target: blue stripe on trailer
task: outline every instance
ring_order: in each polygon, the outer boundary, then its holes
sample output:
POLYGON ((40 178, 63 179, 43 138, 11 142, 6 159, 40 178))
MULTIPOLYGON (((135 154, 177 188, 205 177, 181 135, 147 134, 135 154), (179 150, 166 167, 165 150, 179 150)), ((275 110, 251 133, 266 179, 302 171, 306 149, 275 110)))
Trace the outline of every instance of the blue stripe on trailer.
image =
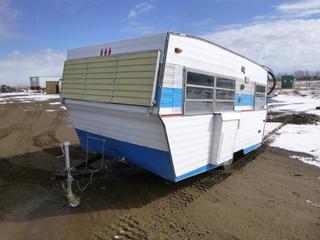
POLYGON ((256 149, 261 146, 261 143, 257 143, 259 144, 255 144, 251 146, 250 146, 247 148, 243 149, 244 154, 246 154, 256 149))
POLYGON ((174 181, 175 179, 174 168, 173 170, 172 164, 171 157, 169 152, 155 149, 130 143, 106 137, 85 131, 78 129, 76 129, 80 142, 82 148, 85 150, 87 149, 87 138, 88 140, 88 151, 91 152, 100 153, 113 158, 119 157, 123 157, 130 163, 145 169, 168 180, 174 181), (104 146, 104 152, 103 149, 103 140, 105 141, 104 146))
POLYGON ((213 169, 218 167, 222 165, 218 165, 208 164, 206 165, 201 167, 187 173, 181 175, 177 177, 176 178, 176 182, 180 181, 185 179, 199 174, 213 169))
POLYGON ((235 106, 253 106, 254 104, 254 96, 249 94, 237 93, 236 92, 235 102, 235 106))
POLYGON ((162 89, 161 96, 160 107, 163 108, 169 108, 178 107, 182 107, 182 89, 180 88, 173 88, 163 87, 162 89))

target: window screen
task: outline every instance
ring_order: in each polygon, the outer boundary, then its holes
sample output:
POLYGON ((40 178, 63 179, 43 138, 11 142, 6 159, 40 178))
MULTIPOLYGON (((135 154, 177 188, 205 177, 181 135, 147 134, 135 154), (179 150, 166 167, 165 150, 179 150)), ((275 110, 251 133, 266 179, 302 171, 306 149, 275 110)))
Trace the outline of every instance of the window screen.
POLYGON ((232 111, 234 107, 235 89, 235 80, 231 79, 202 74, 193 72, 188 72, 187 76, 185 92, 185 114, 197 114, 217 112, 226 111, 232 111))
POLYGON ((213 112, 213 106, 214 86, 215 80, 213 76, 209 76, 207 75, 190 72, 188 72, 187 75, 186 93, 185 102, 185 113, 197 114, 204 113, 209 113, 213 112))
POLYGON ((255 87, 255 110, 263 110, 265 106, 266 87, 262 85, 258 85, 258 83, 255 87))
POLYGON ((216 90, 215 101, 215 111, 219 112, 220 111, 232 111, 234 107, 235 89, 235 80, 225 78, 217 77, 216 80, 216 87, 215 92, 216 90))

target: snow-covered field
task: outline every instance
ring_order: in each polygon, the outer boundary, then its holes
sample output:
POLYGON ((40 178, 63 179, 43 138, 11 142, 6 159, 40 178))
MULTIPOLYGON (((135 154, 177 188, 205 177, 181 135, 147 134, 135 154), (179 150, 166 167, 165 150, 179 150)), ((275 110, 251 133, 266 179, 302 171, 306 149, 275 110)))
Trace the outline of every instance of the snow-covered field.
MULTIPOLYGON (((300 160, 300 161, 320 167, 320 122, 317 124, 298 124, 300 125, 292 124, 288 124, 281 128, 274 137, 273 142, 269 145, 296 152, 307 153, 313 157, 309 157, 297 155, 292 155, 291 158, 300 160)), ((269 104, 270 111, 275 112, 280 112, 285 114, 289 114, 302 112, 304 113, 320 115, 320 110, 316 110, 316 106, 320 106, 320 93, 303 92, 301 95, 292 93, 280 94, 272 98, 273 102, 269 104)), ((270 128, 276 127, 277 123, 267 123, 266 125, 267 133, 270 128)))
POLYGON ((278 131, 276 136, 274 140, 270 145, 276 147, 283 148, 291 151, 307 153, 315 157, 314 158, 310 157, 306 157, 295 155, 292 156, 292 158, 295 158, 304 162, 310 164, 320 167, 320 125, 302 125, 288 124, 283 127, 278 131))
POLYGON ((294 94, 293 92, 284 94, 279 94, 271 99, 276 102, 273 102, 268 104, 270 111, 283 112, 291 113, 294 112, 303 112, 310 113, 318 115, 320 115, 320 111, 314 109, 318 106, 320 106, 320 92, 316 93, 312 93, 307 91, 304 91, 300 93, 303 95, 294 94))
POLYGON ((57 102, 60 97, 59 94, 51 94, 49 95, 41 93, 34 93, 22 92, 19 92, 15 93, 0 93, 0 104, 12 103, 17 102, 29 103, 32 101, 47 101, 50 99, 57 99, 57 102))

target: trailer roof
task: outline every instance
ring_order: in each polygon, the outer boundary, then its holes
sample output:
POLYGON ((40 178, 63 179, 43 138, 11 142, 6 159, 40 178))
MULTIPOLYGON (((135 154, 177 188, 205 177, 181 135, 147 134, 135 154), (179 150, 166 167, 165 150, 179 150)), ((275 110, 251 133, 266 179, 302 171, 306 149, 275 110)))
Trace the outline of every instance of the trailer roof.
MULTIPOLYGON (((166 40, 165 35, 173 35, 191 38, 206 42, 220 48, 224 50, 232 53, 249 61, 259 66, 265 70, 266 70, 265 67, 254 61, 238 53, 224 47, 218 44, 206 39, 196 36, 186 34, 177 32, 162 32, 164 33, 155 34, 142 37, 138 37, 109 42, 107 43, 103 43, 92 45, 76 48, 70 49, 68 50, 67 59, 69 59, 68 55, 72 52, 76 52, 79 50, 87 49, 90 48, 95 47, 99 48, 107 44, 116 44, 121 42, 125 43, 126 42, 130 43, 130 40, 139 40, 139 39, 143 40, 148 38, 153 39, 159 39, 163 38, 163 41, 165 38, 166 40)), ((164 46, 163 44, 162 49, 164 46)))
POLYGON ((167 32, 167 34, 170 34, 180 36, 192 38, 203 41, 218 47, 222 49, 232 53, 245 59, 257 65, 267 71, 264 66, 244 56, 240 54, 222 46, 209 40, 199 37, 191 35, 181 33, 177 32, 167 32))

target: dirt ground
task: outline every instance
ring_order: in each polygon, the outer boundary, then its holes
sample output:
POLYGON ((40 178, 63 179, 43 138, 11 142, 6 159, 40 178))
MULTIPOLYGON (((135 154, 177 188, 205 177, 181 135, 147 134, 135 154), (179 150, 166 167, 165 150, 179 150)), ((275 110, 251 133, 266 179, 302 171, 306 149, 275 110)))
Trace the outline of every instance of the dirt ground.
MULTIPOLYGON (((72 142, 71 155, 73 160, 84 158, 84 154, 79 147, 77 138, 67 113, 59 104, 50 105, 54 100, 42 102, 0 104, 0 240, 41 239, 204 239, 320 239, 320 169, 289 158, 291 152, 265 146, 243 158, 239 158, 229 170, 217 169, 176 184, 169 184, 159 177, 145 171, 137 169, 121 172, 115 176, 103 177, 94 177, 91 185, 83 192, 76 193, 81 197, 81 205, 74 209, 68 208, 63 192, 58 182, 53 180, 52 167, 63 168, 63 159, 55 157, 61 154, 59 144, 67 139, 72 142)), ((80 181, 81 186, 85 185, 88 179, 80 181)))

